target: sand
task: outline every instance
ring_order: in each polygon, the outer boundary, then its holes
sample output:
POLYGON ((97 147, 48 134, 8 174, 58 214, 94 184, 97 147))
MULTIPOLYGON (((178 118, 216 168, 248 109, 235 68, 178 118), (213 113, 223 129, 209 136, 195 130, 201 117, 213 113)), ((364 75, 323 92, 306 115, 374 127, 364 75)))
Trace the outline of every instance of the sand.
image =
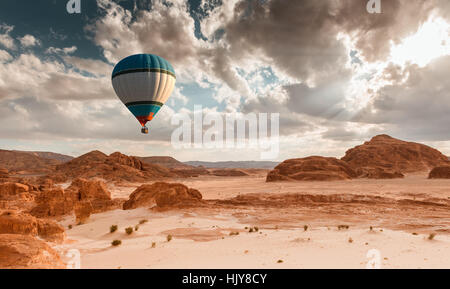
MULTIPOLYGON (((359 180, 332 182, 265 183, 263 174, 246 177, 204 177, 178 181, 201 191, 205 199, 211 201, 208 207, 173 210, 164 212, 143 208, 128 211, 118 210, 92 215, 88 223, 67 230, 67 242, 57 248, 62 251, 76 249, 81 252, 81 268, 366 268, 368 261, 376 260, 379 253, 379 268, 450 268, 450 213, 447 206, 439 205, 450 199, 450 180, 427 180, 424 175, 415 175, 396 180, 359 180), (322 195, 342 194, 380 196, 393 200, 433 200, 433 202, 392 204, 375 202, 351 203, 328 202, 309 204, 287 204, 281 207, 258 205, 223 205, 211 200, 226 199, 237 196, 255 193, 265 195, 287 193, 322 195), (124 229, 138 224, 142 220, 149 220, 130 235, 125 234, 124 229), (114 239, 122 240, 122 244, 117 247, 110 246, 114 239), (112 225, 118 225, 118 231, 111 234, 108 228, 112 225), (258 232, 248 232, 250 227, 258 226, 258 232), (349 229, 337 229, 340 224, 348 225, 349 229), (436 234, 433 240, 427 239, 430 233, 436 234), (239 232, 239 235, 230 236, 230 232, 239 232), (169 234, 173 237, 171 241, 166 241, 169 234), (367 257, 368 252, 377 254, 367 257)), ((120 187, 110 186, 114 197, 127 197, 139 184, 120 187)), ((75 224, 74 217, 68 217, 59 222, 67 228, 69 224, 75 224)))

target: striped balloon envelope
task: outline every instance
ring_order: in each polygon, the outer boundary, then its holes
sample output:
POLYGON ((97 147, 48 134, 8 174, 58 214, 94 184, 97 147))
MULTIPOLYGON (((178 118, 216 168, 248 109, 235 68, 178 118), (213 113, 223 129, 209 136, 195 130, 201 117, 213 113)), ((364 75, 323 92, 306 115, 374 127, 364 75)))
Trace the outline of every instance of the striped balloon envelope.
POLYGON ((115 67, 112 74, 112 84, 117 95, 120 99, 141 124, 143 133, 148 133, 146 123, 152 120, 169 98, 174 88, 176 80, 175 71, 169 62, 160 56, 149 54, 137 54, 122 59, 115 67))

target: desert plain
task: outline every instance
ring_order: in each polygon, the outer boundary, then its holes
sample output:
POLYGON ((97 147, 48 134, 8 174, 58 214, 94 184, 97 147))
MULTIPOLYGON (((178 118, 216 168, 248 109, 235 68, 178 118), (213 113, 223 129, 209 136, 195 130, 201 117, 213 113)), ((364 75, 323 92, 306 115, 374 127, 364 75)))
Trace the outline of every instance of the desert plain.
POLYGON ((401 141, 385 136, 377 136, 369 142, 348 151, 343 159, 315 157, 286 160, 271 170, 259 168, 247 169, 236 168, 220 169, 188 166, 169 158, 137 158, 116 153, 108 156, 100 152, 92 152, 77 158, 42 165, 46 170, 36 173, 5 169, 0 191, 0 268, 63 268, 67 267, 124 269, 131 268, 356 268, 450 268, 450 183, 448 158, 432 148, 419 144, 401 141))

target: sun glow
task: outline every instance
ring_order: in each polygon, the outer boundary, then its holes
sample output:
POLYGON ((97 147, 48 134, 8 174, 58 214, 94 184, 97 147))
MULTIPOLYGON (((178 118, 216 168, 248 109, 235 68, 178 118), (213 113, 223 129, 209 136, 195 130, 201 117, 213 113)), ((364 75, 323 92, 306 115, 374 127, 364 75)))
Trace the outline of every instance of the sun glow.
POLYGON ((438 19, 430 20, 423 24, 415 34, 404 39, 401 43, 396 45, 391 42, 391 61, 402 66, 409 62, 410 63, 416 64, 422 67, 425 66, 434 59, 442 56, 450 54, 450 24, 441 18, 436 18, 438 19))

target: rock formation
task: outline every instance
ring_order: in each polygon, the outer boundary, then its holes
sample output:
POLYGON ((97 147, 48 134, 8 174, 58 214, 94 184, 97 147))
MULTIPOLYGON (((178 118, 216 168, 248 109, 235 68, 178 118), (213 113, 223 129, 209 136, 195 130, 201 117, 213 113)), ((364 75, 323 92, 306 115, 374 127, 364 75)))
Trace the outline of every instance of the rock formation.
POLYGON ((387 135, 380 135, 372 138, 369 142, 365 142, 364 144, 348 150, 342 160, 347 162, 354 168, 367 168, 371 169, 375 168, 401 174, 415 172, 428 171, 432 168, 449 162, 447 157, 437 150, 425 145, 417 143, 404 141, 393 138, 387 135))
POLYGON ((248 174, 241 170, 237 169, 216 169, 211 171, 211 174, 215 176, 221 176, 225 177, 232 176, 248 176, 248 174))
POLYGON ((139 187, 131 194, 128 201, 123 204, 123 209, 127 210, 142 207, 154 206, 155 205, 162 208, 175 207, 182 207, 194 205, 198 205, 202 199, 201 193, 197 190, 189 188, 182 184, 158 182, 151 185, 147 184, 139 187))
POLYGON ((88 180, 80 178, 76 178, 66 190, 59 188, 41 192, 36 198, 36 205, 30 212, 33 216, 40 217, 54 217, 72 214, 75 208, 83 220, 87 214, 87 210, 90 210, 89 216, 92 213, 98 213, 119 208, 122 206, 122 199, 112 199, 110 193, 103 182, 98 180, 88 180), (89 206, 86 204, 79 204, 84 202, 88 202, 89 206))
POLYGON ((446 166, 441 166, 433 168, 429 174, 429 179, 450 179, 450 165, 446 166))
POLYGON ((325 157, 313 156, 305 158, 287 160, 281 163, 268 173, 266 180, 267 182, 284 181, 322 181, 343 180, 347 180, 356 177, 356 172, 345 162, 335 158, 325 157))
POLYGON ((57 252, 44 242, 39 240, 34 237, 29 235, 7 234, 0 234, 0 269, 64 269, 65 266, 57 252))
POLYGON ((91 179, 92 178, 100 178, 105 180, 118 182, 122 181, 133 182, 141 182, 156 178, 172 177, 177 175, 171 173, 168 169, 155 165, 145 164, 138 159, 134 157, 127 156, 117 152, 108 156, 100 151, 93 151, 56 167, 56 171, 48 176, 50 178, 56 182, 64 182, 70 179, 81 178, 91 179))
POLYGON ((63 242, 65 238, 65 232, 63 227, 55 222, 50 220, 38 219, 28 214, 22 213, 15 211, 6 211, 0 214, 0 234, 16 234, 25 235, 38 236, 48 241, 55 242, 63 242))

